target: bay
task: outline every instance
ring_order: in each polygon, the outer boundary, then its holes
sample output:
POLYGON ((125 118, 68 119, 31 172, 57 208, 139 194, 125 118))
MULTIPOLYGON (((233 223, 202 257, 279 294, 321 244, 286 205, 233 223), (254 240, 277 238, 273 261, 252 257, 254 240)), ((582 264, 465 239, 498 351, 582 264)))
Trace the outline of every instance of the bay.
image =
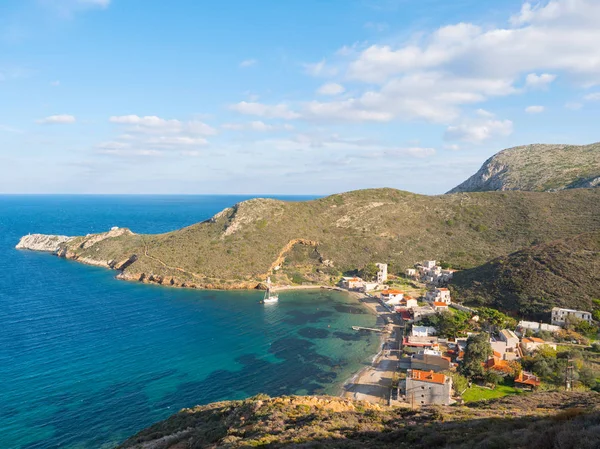
MULTIPOLYGON (((141 429, 185 407, 221 400, 240 399, 259 393, 275 394, 338 394, 342 383, 371 359, 378 346, 377 336, 352 333, 351 325, 373 326, 376 319, 346 294, 316 290, 283 292, 277 305, 260 305, 261 292, 226 292, 177 289, 117 281, 114 272, 69 261, 45 254, 13 249, 21 236, 30 232, 75 235, 106 231, 113 226, 128 227, 139 233, 163 233, 201 221, 248 196, 104 196, 18 195, 0 197, 0 448, 108 448, 141 429)), ((308 197, 278 197, 296 202, 308 197)))

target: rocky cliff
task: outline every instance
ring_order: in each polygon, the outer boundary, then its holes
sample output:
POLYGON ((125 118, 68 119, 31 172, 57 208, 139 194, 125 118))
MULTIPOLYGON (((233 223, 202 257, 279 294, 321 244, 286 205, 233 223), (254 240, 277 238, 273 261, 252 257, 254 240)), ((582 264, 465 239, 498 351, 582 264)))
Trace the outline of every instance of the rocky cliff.
POLYGON ((16 249, 21 249, 46 252, 55 252, 59 251, 60 245, 70 241, 72 237, 57 235, 29 234, 29 235, 22 237, 16 246, 16 249))
POLYGON ((600 184, 600 143, 583 146, 559 145, 543 145, 539 144, 517 147, 501 151, 486 161, 478 172, 461 184, 449 191, 448 193, 505 190, 551 191, 575 188, 583 188, 596 187, 600 184))

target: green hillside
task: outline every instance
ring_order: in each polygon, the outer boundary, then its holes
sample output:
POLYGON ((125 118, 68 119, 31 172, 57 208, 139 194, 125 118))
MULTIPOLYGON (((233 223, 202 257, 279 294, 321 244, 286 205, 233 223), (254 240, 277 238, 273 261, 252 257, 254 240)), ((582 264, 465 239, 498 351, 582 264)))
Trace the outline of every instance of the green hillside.
MULTIPOLYGON (((189 287, 252 288, 270 272, 277 283, 328 282, 335 280, 342 273, 379 261, 390 263, 392 271, 400 271, 425 258, 443 260, 459 267, 472 267, 532 245, 577 235, 584 231, 600 230, 600 189, 577 189, 554 193, 515 192, 492 192, 426 196, 390 189, 377 189, 350 192, 307 202, 287 202, 263 199, 245 201, 221 212, 209 220, 177 231, 159 235, 132 235, 125 233, 101 240, 96 235, 77 238, 63 245, 61 254, 66 257, 123 270, 121 278, 189 287)), ((128 226, 135 230, 135 222, 128 226)))
POLYGON ((550 191, 573 188, 594 187, 600 185, 600 142, 583 146, 567 145, 543 145, 539 144, 523 146, 503 150, 486 161, 477 173, 458 186, 453 189, 448 193, 503 190, 550 191))
POLYGON ((600 299, 600 232, 596 231, 569 238, 531 247, 493 260, 481 266, 456 273, 452 282, 456 297, 468 304, 480 306, 490 306, 507 311, 517 312, 521 315, 540 318, 554 306, 592 310, 592 299, 600 299))
POLYGON ((415 449, 452 448, 533 448, 590 449, 599 447, 600 395, 594 392, 584 393, 541 393, 506 397, 498 400, 471 403, 467 406, 445 407, 427 407, 415 410, 407 408, 383 408, 365 403, 330 397, 291 397, 271 398, 262 395, 242 401, 222 402, 183 410, 170 418, 154 425, 127 440, 120 448, 159 449, 244 448, 252 447, 287 448, 411 448, 415 449))

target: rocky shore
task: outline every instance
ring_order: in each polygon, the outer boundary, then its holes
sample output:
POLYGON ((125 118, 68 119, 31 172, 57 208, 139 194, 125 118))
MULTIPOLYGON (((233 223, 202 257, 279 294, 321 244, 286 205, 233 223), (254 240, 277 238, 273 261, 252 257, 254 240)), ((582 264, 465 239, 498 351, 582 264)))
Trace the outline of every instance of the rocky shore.
POLYGON ((30 234, 22 237, 16 246, 16 249, 30 250, 35 251, 56 253, 59 249, 61 245, 71 240, 72 237, 57 235, 30 234))

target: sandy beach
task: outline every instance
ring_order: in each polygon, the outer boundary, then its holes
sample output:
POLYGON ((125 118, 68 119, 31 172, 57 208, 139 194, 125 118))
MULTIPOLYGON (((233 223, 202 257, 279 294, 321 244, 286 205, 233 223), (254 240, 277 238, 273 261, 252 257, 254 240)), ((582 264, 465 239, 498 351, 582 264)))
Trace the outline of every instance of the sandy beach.
POLYGON ((399 355, 397 338, 399 329, 394 322, 393 314, 383 307, 377 299, 357 292, 348 293, 357 298, 363 306, 378 317, 376 325, 380 328, 385 328, 386 333, 381 333, 381 340, 380 350, 373 358, 371 365, 362 369, 344 384, 341 397, 359 400, 364 400, 374 404, 385 405, 389 404, 390 391, 396 370, 399 355))

